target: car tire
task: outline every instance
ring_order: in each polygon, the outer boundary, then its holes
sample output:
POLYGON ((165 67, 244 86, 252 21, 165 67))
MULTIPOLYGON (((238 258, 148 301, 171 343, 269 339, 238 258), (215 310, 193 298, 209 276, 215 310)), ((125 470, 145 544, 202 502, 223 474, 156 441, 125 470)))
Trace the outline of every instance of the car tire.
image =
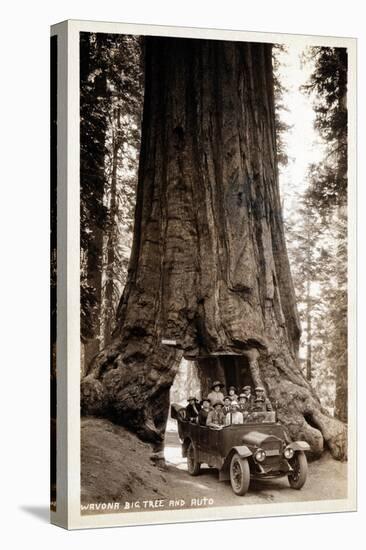
POLYGON ((294 456, 289 462, 293 470, 288 476, 289 483, 292 488, 299 490, 302 488, 306 481, 308 469, 308 465, 306 457, 304 451, 297 451, 294 456))
POLYGON ((188 473, 192 476, 196 476, 200 473, 200 469, 201 465, 198 461, 197 458, 197 452, 192 442, 191 440, 187 448, 187 465, 188 473))
POLYGON ((232 489, 235 494, 239 496, 243 496, 248 490, 250 481, 250 470, 248 460, 245 458, 240 457, 239 453, 235 453, 232 458, 230 464, 230 480, 232 489))

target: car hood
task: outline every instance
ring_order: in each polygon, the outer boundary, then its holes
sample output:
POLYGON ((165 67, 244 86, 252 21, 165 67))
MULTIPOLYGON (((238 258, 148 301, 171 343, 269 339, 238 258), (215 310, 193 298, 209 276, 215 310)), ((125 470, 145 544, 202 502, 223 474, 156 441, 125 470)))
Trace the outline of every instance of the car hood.
POLYGON ((251 431, 244 435, 242 439, 245 444, 247 445, 259 447, 263 446, 264 443, 268 443, 272 441, 277 442, 281 440, 277 437, 273 435, 269 435, 255 430, 256 431, 251 431))

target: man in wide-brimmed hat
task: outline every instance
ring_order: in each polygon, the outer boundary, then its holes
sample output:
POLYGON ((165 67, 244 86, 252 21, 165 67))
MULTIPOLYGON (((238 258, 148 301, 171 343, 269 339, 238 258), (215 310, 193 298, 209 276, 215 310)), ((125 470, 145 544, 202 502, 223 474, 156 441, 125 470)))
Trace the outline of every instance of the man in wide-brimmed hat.
POLYGON ((251 392, 251 386, 247 385, 242 388, 242 392, 246 397, 248 405, 248 410, 249 410, 253 407, 255 399, 255 397, 251 392))
POLYGON ((210 407, 211 403, 209 398, 205 397, 207 398, 203 398, 200 404, 200 409, 198 417, 198 421, 200 425, 206 426, 207 420, 208 415, 210 411, 210 407))
POLYGON ((224 399, 224 395, 222 391, 224 384, 217 380, 215 381, 214 381, 211 387, 212 391, 208 394, 208 398, 210 399, 212 407, 218 401, 223 401, 224 399))
POLYGON ((216 401, 212 409, 208 414, 206 426, 216 429, 220 429, 224 424, 225 422, 225 414, 222 409, 224 404, 223 401, 216 401))
POLYGON ((188 399, 188 404, 186 407, 186 420, 196 422, 198 417, 200 408, 199 401, 196 397, 192 396, 191 395, 188 399))

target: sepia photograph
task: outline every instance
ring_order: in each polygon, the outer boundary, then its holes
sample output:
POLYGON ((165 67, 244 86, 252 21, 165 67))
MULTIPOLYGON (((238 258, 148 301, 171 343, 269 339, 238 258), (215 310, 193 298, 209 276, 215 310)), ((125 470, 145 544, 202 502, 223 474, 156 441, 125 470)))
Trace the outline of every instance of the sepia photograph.
POLYGON ((35 540, 41 549, 123 547, 185 550, 190 545, 220 550, 229 545, 345 550, 351 537, 362 540, 366 507, 364 401, 366 375, 362 328, 366 322, 363 248, 366 156, 366 101, 366 46, 360 6, 355 0, 341 7, 330 0, 295 5, 289 1, 251 3, 186 0, 185 4, 143 0, 133 2, 65 0, 47 5, 16 1, 4 6, 2 116, 4 129, 2 175, 3 268, 2 273, 3 348, 2 409, 3 475, 1 510, 3 538, 21 546, 35 540))
POLYGON ((80 106, 81 472, 81 514, 189 508, 347 499, 348 354, 347 347, 347 48, 289 44, 80 32, 80 106))

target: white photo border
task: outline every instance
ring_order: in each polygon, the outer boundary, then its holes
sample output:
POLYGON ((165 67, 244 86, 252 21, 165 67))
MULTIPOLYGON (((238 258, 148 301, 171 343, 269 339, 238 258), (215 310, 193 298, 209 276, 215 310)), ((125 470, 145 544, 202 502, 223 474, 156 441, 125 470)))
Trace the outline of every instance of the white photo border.
POLYGON ((57 510, 50 513, 54 523, 62 524, 69 529, 81 529, 95 527, 108 527, 200 521, 352 511, 356 511, 356 480, 357 462, 356 429, 357 404, 356 347, 356 227, 357 210, 356 183, 356 63, 357 39, 350 38, 227 30, 71 20, 51 26, 51 35, 58 35, 58 142, 60 149, 66 152, 62 157, 58 156, 58 189, 65 189, 58 197, 58 247, 58 277, 57 366, 57 510), (79 72, 79 46, 80 32, 95 32, 113 34, 127 34, 273 43, 290 45, 344 47, 348 50, 348 294, 348 480, 348 497, 344 499, 286 503, 248 504, 213 508, 86 515, 81 515, 80 488, 80 209, 80 147, 79 124, 80 91, 79 72))

